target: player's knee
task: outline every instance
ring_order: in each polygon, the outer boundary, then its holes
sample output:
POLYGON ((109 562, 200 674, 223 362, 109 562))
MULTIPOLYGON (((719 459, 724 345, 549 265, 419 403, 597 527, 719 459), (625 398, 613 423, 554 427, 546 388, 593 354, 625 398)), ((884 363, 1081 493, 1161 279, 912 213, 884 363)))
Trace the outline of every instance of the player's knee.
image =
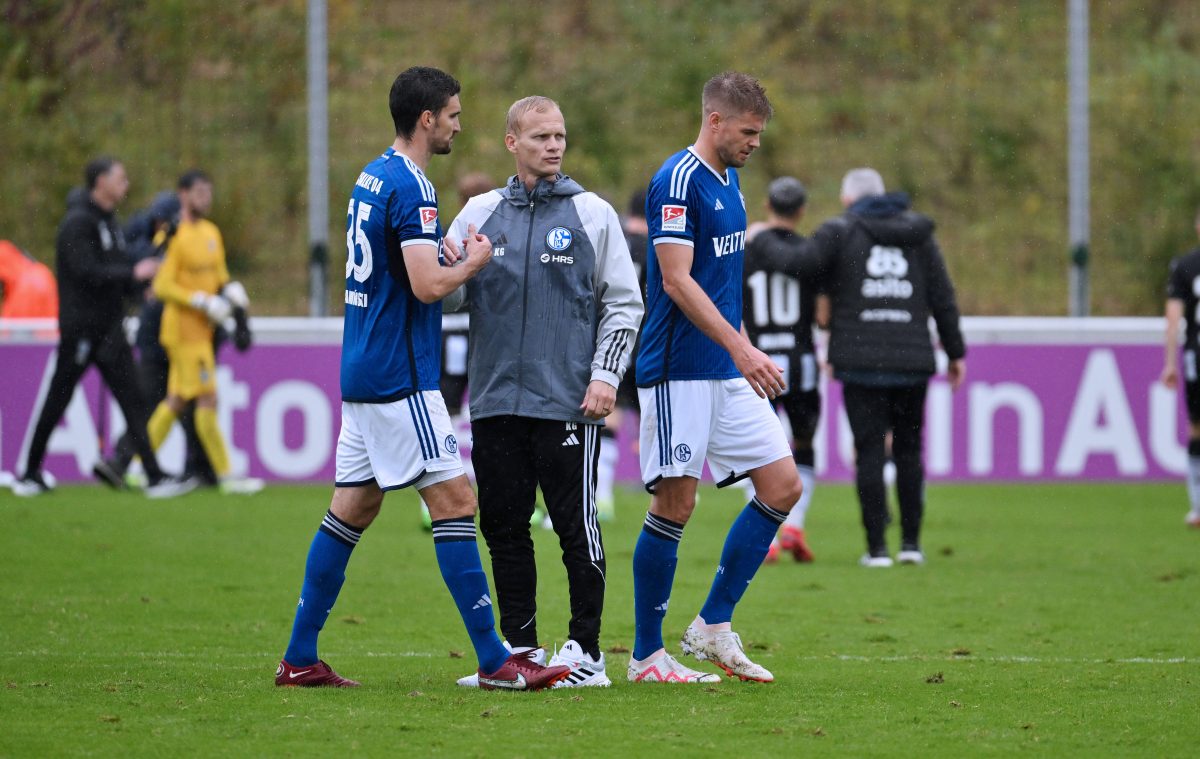
POLYGON ((686 482, 684 478, 662 480, 656 488, 650 509, 651 513, 665 518, 679 524, 686 524, 695 508, 696 490, 694 479, 691 483, 686 482))

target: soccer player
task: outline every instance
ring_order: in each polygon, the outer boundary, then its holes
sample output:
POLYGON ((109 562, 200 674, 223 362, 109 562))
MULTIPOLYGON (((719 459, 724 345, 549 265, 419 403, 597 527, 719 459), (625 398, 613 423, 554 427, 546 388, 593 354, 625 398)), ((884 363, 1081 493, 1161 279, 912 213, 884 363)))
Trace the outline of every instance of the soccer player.
POLYGON ((818 293, 817 275, 819 260, 805 245, 805 238, 797 234, 796 229, 805 209, 806 191, 799 179, 785 175, 774 180, 768 186, 768 220, 756 233, 751 232, 746 247, 743 286, 744 323, 750 340, 782 370, 786 383, 784 394, 774 402, 787 414, 791 429, 793 458, 804 489, 799 501, 792 509, 768 551, 767 562, 776 561, 780 550, 789 551, 797 562, 812 562, 813 555, 807 544, 804 531, 804 519, 815 488, 813 438, 820 415, 821 401, 818 389, 818 371, 813 339, 814 309, 818 293))
POLYGON ((447 155, 460 128, 460 83, 438 68, 414 67, 402 72, 392 84, 389 101, 396 137, 391 147, 361 170, 348 206, 344 334, 341 366, 342 424, 336 455, 336 479, 332 503, 311 545, 291 639, 274 678, 277 685, 355 687, 358 683, 340 676, 317 656, 317 638, 337 598, 352 550, 380 511, 385 492, 413 485, 429 507, 437 562, 473 644, 479 664, 479 685, 486 689, 534 690, 549 687, 569 673, 568 667, 542 667, 526 655, 509 653, 496 633, 489 589, 476 544, 475 498, 463 469, 451 422, 438 388, 442 300, 491 261, 492 243, 470 226, 463 251, 450 238, 443 240, 435 190, 423 171, 433 155, 447 155), (440 257, 453 264, 462 252, 467 259, 458 266, 442 266, 440 257))
POLYGON ((177 187, 181 207, 178 228, 167 246, 162 265, 154 280, 154 293, 164 304, 159 340, 167 354, 169 365, 166 398, 159 403, 147 425, 152 445, 157 450, 188 403, 195 400, 194 429, 224 493, 252 493, 262 489, 262 481, 255 478, 234 478, 229 475, 229 459, 216 416, 217 396, 213 328, 232 315, 234 308, 247 309, 249 301, 243 285, 229 280, 222 237, 217 227, 207 218, 212 206, 213 188, 211 179, 203 171, 191 170, 181 175, 177 187))
MULTIPOLYGON (((1171 261, 1165 310, 1166 323, 1164 368, 1161 379, 1166 388, 1175 389, 1179 382, 1178 356, 1179 321, 1186 318, 1185 342, 1183 347, 1185 396, 1189 422, 1188 467, 1187 485, 1190 508, 1185 520, 1189 526, 1200 529, 1200 375, 1197 371, 1197 351, 1200 347, 1200 247, 1171 261)), ((1195 219, 1195 231, 1200 235, 1200 210, 1195 219)))
POLYGON ((473 440, 472 457, 479 489, 480 525, 490 552, 503 633, 515 652, 539 649, 536 615, 537 567, 529 528, 539 487, 560 544, 570 592, 570 636, 550 661, 572 668, 560 686, 610 686, 599 641, 606 580, 606 558, 597 516, 596 492, 600 429, 615 406, 618 385, 627 365, 643 310, 637 279, 615 209, 560 171, 567 143, 565 119, 558 105, 548 97, 532 96, 517 100, 508 110, 505 145, 515 158, 516 174, 501 188, 472 198, 454 221, 451 236, 460 240, 472 224, 496 243, 493 264, 466 285, 465 296, 470 315, 469 373, 473 380, 470 408, 473 440))
POLYGON ((746 74, 727 72, 711 78, 703 88, 701 129, 695 144, 669 157, 648 186, 646 215, 650 226, 647 277, 647 308, 636 371, 641 408, 640 455, 643 481, 653 496, 633 557, 636 635, 627 677, 634 682, 713 682, 720 677, 683 666, 664 650, 662 628, 676 569, 678 544, 693 508, 705 458, 720 487, 750 476, 757 493, 735 520, 729 532, 707 600, 682 637, 681 648, 698 659, 711 661, 733 677, 763 682, 773 681, 772 673, 747 658, 737 634, 730 629, 733 610, 764 559, 776 531, 802 492, 785 433, 768 400, 782 395, 785 382, 780 370, 742 332, 742 271, 747 218, 737 172, 757 147, 772 109, 761 84, 746 74))

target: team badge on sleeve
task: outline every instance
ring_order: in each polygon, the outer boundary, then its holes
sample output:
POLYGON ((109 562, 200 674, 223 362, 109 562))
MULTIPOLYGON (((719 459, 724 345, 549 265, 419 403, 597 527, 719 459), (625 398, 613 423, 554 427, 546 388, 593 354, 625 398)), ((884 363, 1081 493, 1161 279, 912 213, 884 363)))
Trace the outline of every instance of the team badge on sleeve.
POLYGON ((436 228, 438 216, 438 209, 435 207, 420 207, 419 211, 422 227, 422 231, 427 234, 432 234, 436 232, 436 228))
POLYGON ((663 232, 682 232, 686 231, 686 206, 676 205, 663 205, 661 213, 661 227, 663 232))

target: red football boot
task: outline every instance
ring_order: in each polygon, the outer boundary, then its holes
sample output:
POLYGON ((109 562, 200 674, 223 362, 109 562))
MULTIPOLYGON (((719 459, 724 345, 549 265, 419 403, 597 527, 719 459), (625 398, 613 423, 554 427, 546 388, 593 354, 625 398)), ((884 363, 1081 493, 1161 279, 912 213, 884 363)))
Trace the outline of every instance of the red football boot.
POLYGON ((285 660, 281 660, 276 672, 275 685, 283 687, 361 687, 359 682, 342 677, 335 672, 323 661, 303 667, 297 667, 290 664, 285 660))
POLYGON ((530 691, 548 688, 569 675, 572 670, 567 666, 541 666, 531 659, 532 650, 517 654, 512 654, 498 670, 492 673, 484 673, 480 668, 478 675, 480 688, 488 690, 526 690, 530 691))
POLYGON ((779 540, 782 549, 790 551, 797 562, 808 563, 814 560, 813 554, 806 544, 804 530, 784 525, 780 531, 779 540))

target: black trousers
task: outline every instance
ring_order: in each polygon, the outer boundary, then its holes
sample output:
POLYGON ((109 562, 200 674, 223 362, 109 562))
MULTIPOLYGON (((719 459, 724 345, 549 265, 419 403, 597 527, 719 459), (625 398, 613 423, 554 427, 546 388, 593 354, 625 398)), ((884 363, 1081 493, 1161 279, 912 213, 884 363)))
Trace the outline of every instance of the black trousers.
POLYGON ((868 550, 874 553, 886 551, 887 502, 883 474, 885 459, 885 438, 888 431, 893 432, 892 453, 897 472, 897 492, 901 521, 902 543, 918 545, 924 508, 924 475, 922 449, 922 435, 927 381, 914 385, 895 387, 883 387, 843 384, 843 397, 856 448, 856 480, 868 550))
POLYGON ((41 470, 49 438, 65 411, 79 381, 89 366, 96 366, 127 421, 135 451, 141 458, 148 477, 153 482, 163 476, 147 436, 148 412, 142 400, 132 354, 119 323, 99 337, 65 333, 60 338, 56 367, 36 425, 25 467, 25 474, 41 470))
POLYGON ((562 560, 567 572, 571 609, 569 636, 591 654, 597 653, 605 586, 606 564, 596 512, 595 494, 600 425, 585 424, 502 415, 472 422, 472 459, 479 491, 480 528, 490 552, 502 633, 512 646, 539 646, 536 624, 536 596, 537 574, 529 522, 535 510, 536 488, 540 486, 562 550, 562 560))

